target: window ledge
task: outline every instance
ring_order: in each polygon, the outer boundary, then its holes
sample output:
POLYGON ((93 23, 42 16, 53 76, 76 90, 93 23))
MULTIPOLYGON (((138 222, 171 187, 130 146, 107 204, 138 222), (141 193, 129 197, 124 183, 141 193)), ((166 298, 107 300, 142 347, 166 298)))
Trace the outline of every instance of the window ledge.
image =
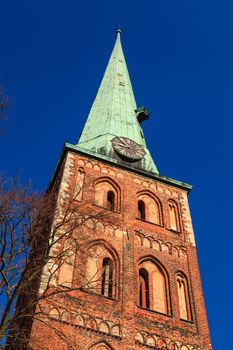
POLYGON ((145 311, 151 313, 156 314, 167 317, 171 318, 171 315, 157 311, 142 307, 138 305, 137 304, 137 308, 145 311))
POLYGON ((194 324, 194 321, 192 320, 188 320, 180 318, 180 321, 190 324, 194 324))
POLYGON ((136 221, 137 219, 138 221, 148 223, 159 227, 163 227, 165 226, 161 224, 157 224, 146 220, 140 219, 136 217, 136 221))
POLYGON ((99 297, 101 299, 103 299, 113 301, 118 302, 118 299, 117 298, 105 296, 94 291, 84 287, 83 287, 79 289, 81 290, 81 291, 89 294, 92 295, 99 297))
POLYGON ((108 212, 117 213, 115 214, 119 214, 122 212, 119 210, 112 210, 105 207, 99 205, 95 203, 92 203, 92 205, 97 207, 108 211, 108 212))
POLYGON ((179 235, 181 235, 181 232, 179 231, 168 227, 167 229, 170 231, 179 235))

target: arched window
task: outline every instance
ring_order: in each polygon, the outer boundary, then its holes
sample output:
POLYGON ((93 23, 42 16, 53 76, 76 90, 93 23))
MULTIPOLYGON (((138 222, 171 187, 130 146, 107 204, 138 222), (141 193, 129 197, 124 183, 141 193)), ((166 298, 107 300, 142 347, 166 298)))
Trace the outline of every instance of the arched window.
POLYGON ((138 203, 138 218, 142 220, 146 220, 145 209, 145 203, 141 200, 139 200, 138 203))
POLYGON ((148 273, 146 269, 142 268, 139 271, 139 305, 144 308, 148 308, 148 310, 150 306, 149 303, 149 282, 148 273))
POLYGON ((113 269, 112 262, 110 258, 104 258, 103 261, 102 281, 101 290, 101 294, 108 297, 112 297, 112 285, 113 273, 113 269))
POLYGON ((175 202, 171 201, 170 200, 168 204, 169 212, 169 223, 170 229, 174 230, 179 232, 180 230, 179 219, 179 215, 178 208, 175 202))
POLYGON ((94 203, 99 206, 109 209, 109 210, 119 212, 120 210, 120 189, 118 185, 111 180, 111 182, 110 179, 100 179, 94 183, 94 203))
POLYGON ((187 280, 185 276, 183 274, 179 273, 176 274, 177 293, 178 291, 179 308, 180 318, 184 320, 189 320, 189 322, 192 318, 191 315, 190 300, 189 296, 187 280))
POLYGON ((107 209, 112 210, 110 211, 114 211, 115 207, 115 195, 113 191, 108 191, 107 194, 107 209))
POLYGON ((86 255, 85 278, 84 285, 85 283, 85 289, 93 292, 97 294, 100 294, 106 297, 113 298, 117 298, 118 294, 118 288, 117 290, 118 280, 118 259, 115 252, 110 248, 109 251, 104 243, 99 242, 99 243, 92 245, 87 251, 86 255))
POLYGON ((138 195, 138 210, 137 217, 142 220, 145 220, 152 223, 160 225, 162 224, 162 207, 160 202, 153 194, 147 193, 138 195))
POLYGON ((156 263, 152 261, 148 260, 139 265, 139 306, 146 308, 165 314, 169 314, 168 301, 168 280, 164 270, 156 263))

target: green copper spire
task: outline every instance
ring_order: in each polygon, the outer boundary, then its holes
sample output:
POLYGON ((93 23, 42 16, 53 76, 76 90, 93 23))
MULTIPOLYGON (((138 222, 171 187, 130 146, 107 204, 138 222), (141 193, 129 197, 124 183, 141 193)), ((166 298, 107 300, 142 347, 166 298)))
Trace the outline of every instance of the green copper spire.
POLYGON ((113 149, 112 140, 115 136, 129 138, 144 147, 146 154, 142 160, 130 163, 131 167, 140 169, 151 172, 158 173, 157 169, 153 161, 147 148, 141 127, 139 122, 148 118, 148 111, 142 108, 137 109, 136 103, 128 71, 120 40, 121 30, 117 28, 117 36, 115 44, 101 83, 78 143, 77 145, 82 148, 88 150, 119 160, 122 163, 129 163, 124 160, 120 159, 118 155, 113 149), (146 117, 139 117, 143 112, 146 117))

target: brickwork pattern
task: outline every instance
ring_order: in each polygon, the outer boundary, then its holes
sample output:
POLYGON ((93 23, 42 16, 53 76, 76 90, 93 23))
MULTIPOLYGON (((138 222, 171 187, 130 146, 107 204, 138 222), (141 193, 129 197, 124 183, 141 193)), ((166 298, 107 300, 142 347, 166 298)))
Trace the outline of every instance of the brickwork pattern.
MULTIPOLYGON (((119 269, 117 298, 107 298, 84 289, 78 289, 65 295, 56 296, 52 307, 45 304, 51 325, 50 331, 40 322, 35 320, 32 331, 32 338, 43 341, 45 350, 55 349, 114 350, 135 350, 144 348, 176 350, 211 350, 210 340, 197 258, 194 238, 186 191, 172 185, 165 184, 75 153, 69 152, 67 156, 60 187, 62 200, 58 203, 62 204, 71 189, 77 186, 77 182, 82 181, 82 190, 77 201, 77 205, 86 204, 86 215, 91 214, 94 218, 88 218, 75 234, 78 243, 81 235, 87 246, 93 242, 101 242, 112 249, 115 253, 119 269), (168 312, 165 314, 139 307, 138 278, 138 264, 144 259, 158 261, 166 272, 168 280, 168 312), (162 214, 160 225, 138 219, 137 197, 143 192, 157 198, 161 204, 162 214), (118 204, 117 211, 111 211, 96 204, 95 197, 95 183, 107 180, 116 184, 120 192, 120 198, 118 204), (176 272, 182 272, 187 278, 189 289, 191 320, 181 320, 179 314, 179 305, 176 281, 176 272), (177 205, 179 213, 179 232, 169 228, 169 200, 173 200, 177 205), (69 344, 60 339, 54 329, 61 329, 70 340, 69 344), (66 307, 54 307, 55 303, 66 305, 66 307), (102 213, 101 221, 96 215, 102 213), (77 170, 81 168, 81 175, 77 170)), ((73 283, 80 283, 80 270, 83 263, 82 254, 74 260, 73 283)), ((59 280, 59 269, 53 282, 55 287, 59 280)), ((42 277, 42 286, 46 273, 46 267, 42 277)), ((62 242, 55 249, 62 249, 62 242)), ((35 344, 32 350, 38 350, 35 344)))

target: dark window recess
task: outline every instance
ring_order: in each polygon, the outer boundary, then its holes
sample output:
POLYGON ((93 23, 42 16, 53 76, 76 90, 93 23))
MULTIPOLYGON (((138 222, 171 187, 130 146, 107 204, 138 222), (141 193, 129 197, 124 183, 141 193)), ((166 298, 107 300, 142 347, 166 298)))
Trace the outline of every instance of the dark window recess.
POLYGON ((145 210, 145 203, 141 200, 139 200, 138 203, 138 218, 142 220, 145 220, 146 219, 145 210))
POLYGON ((144 308, 150 308, 149 301, 149 278, 148 273, 146 269, 143 268, 139 270, 139 281, 140 285, 139 292, 139 305, 144 308))
POLYGON ((108 210, 114 211, 115 207, 114 209, 115 195, 113 191, 108 191, 107 196, 107 209, 110 209, 108 210))
POLYGON ((107 297, 112 297, 112 289, 113 291, 112 285, 113 271, 112 266, 112 262, 110 258, 104 258, 103 260, 103 264, 102 281, 101 290, 101 294, 107 297))

